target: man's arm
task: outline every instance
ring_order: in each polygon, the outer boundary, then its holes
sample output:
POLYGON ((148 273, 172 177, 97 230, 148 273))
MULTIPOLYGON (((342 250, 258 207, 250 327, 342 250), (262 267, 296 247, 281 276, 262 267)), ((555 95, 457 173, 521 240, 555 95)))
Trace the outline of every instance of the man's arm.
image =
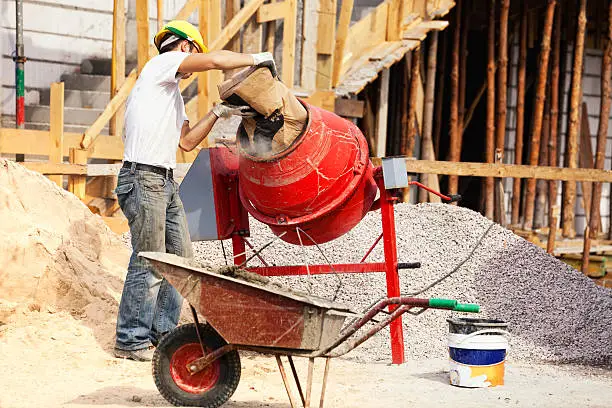
POLYGON ((189 127, 189 122, 185 121, 181 132, 181 136, 179 142, 179 147, 184 151, 188 152, 193 150, 197 146, 207 137, 218 118, 211 110, 192 128, 189 127))
POLYGON ((245 67, 253 65, 255 63, 253 55, 238 53, 226 50, 220 50, 207 53, 192 54, 186 57, 178 68, 178 72, 183 73, 188 73, 201 72, 214 69, 222 70, 226 70, 245 67))

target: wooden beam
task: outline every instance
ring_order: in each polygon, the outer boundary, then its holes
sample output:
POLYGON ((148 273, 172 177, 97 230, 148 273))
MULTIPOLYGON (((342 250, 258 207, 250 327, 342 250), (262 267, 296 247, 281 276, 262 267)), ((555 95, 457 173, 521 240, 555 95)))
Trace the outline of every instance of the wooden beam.
MULTIPOLYGON (((406 158, 406 169, 408 173, 424 174, 428 173, 449 175, 483 177, 514 178, 532 178, 548 180, 573 181, 586 181, 612 183, 612 170, 606 170, 572 168, 559 168, 547 166, 538 166, 465 162, 433 161, 419 160, 415 160, 411 158, 406 158)), ((381 158, 372 158, 372 162, 376 165, 381 165, 381 158)))
POLYGON ((375 150, 374 152, 377 157, 384 157, 386 153, 387 122, 388 110, 389 85, 390 73, 388 67, 381 72, 379 97, 376 118, 375 150))
MULTIPOLYGON (((533 166, 537 165, 540 158, 540 144, 542 133, 542 127, 545 103, 548 68, 553 21, 556 4, 556 0, 548 0, 540 50, 540 54, 537 79, 535 100, 533 114, 533 121, 531 139, 531 146, 529 160, 529 164, 533 166)), ((534 179, 528 179, 526 185, 525 211, 523 229, 531 229, 533 225, 535 203, 536 183, 534 179)))
MULTIPOLYGON (((209 72, 202 72, 204 73, 195 74, 185 81, 181 81, 181 91, 188 87, 191 82, 189 80, 195 77, 197 78, 197 86, 198 90, 197 103, 197 115, 195 118, 191 118, 188 111, 187 113, 191 121, 196 121, 207 113, 209 104, 208 100, 209 72)), ((205 43, 210 43, 211 39, 208 15, 211 5, 212 0, 199 0, 200 4, 198 10, 199 28, 205 43)))
POLYGON ((283 82, 290 88, 294 88, 294 75, 295 59, 297 19, 297 4, 296 0, 285 0, 287 3, 288 10, 285 16, 283 27, 282 54, 282 67, 281 69, 283 82))
POLYGON ((81 143, 81 148, 88 149, 94 143, 100 132, 106 124, 124 102, 131 91, 137 79, 137 74, 136 70, 132 70, 130 74, 115 96, 111 100, 102 113, 87 130, 84 134, 81 143))
MULTIPOLYGON (((225 26, 233 19, 240 9, 240 0, 225 0, 225 7, 226 5, 225 14, 225 26)), ((228 43, 225 49, 236 52, 240 52, 241 45, 240 42, 240 37, 237 33, 228 43)), ((225 77, 228 78, 231 76, 231 73, 237 70, 230 70, 225 72, 225 77)), ((219 31, 221 29, 219 26, 219 31)))
POLYGON ((63 175, 87 175, 87 166, 83 164, 75 164, 43 162, 21 162, 20 165, 22 165, 28 169, 45 175, 53 175, 61 177, 63 175))
MULTIPOLYGON (((115 97, 125 80, 125 42, 126 38, 125 35, 126 23, 125 4, 124 0, 114 0, 113 17, 112 49, 111 56, 111 83, 110 88, 111 98, 115 97)), ((120 136, 123 129, 124 109, 122 106, 109 121, 109 132, 111 135, 120 136)))
MULTIPOLYGON (((68 186, 68 190, 78 197, 79 199, 83 199, 86 194, 86 176, 82 175, 74 175, 69 177, 68 186)), ((69 160, 70 164, 80 165, 87 166, 88 151, 85 149, 81 149, 71 148, 69 154, 69 160)))
POLYGON ((417 129, 416 121, 417 103, 417 94, 420 81, 419 74, 421 49, 418 47, 412 51, 411 55, 410 76, 410 89, 408 105, 407 120, 405 128, 406 133, 402 135, 400 151, 402 155, 410 157, 414 155, 414 151, 417 129))
POLYGON ((290 4, 286 1, 281 2, 264 4, 258 9, 256 18, 258 23, 263 23, 276 20, 285 18, 286 15, 290 12, 289 8, 290 4))
MULTIPOLYGON (((460 57, 459 53, 460 45, 461 21, 461 11, 462 5, 465 0, 458 0, 455 10, 455 26, 453 35, 452 58, 451 63, 450 86, 450 105, 449 148, 449 159, 457 163, 460 159, 459 132, 459 73, 460 57)), ((458 190, 458 179, 454 174, 449 178, 448 189, 450 194, 456 194, 458 190)))
POLYGON ((505 139, 506 127, 507 105, 507 77, 508 55, 508 27, 510 0, 501 0, 500 5, 499 46, 498 44, 499 53, 497 75, 498 73, 497 86, 497 115, 496 140, 496 149, 502 149, 502 160, 505 139))
POLYGON ((336 30, 336 0, 319 0, 317 43, 317 61, 316 88, 322 90, 331 90, 332 84, 335 36, 336 30))
POLYGON ((136 0, 136 13, 137 35, 137 54, 138 72, 140 72, 148 60, 149 58, 149 23, 148 0, 136 0))
POLYGON ((342 0, 341 7, 340 16, 337 28, 337 33, 334 52, 332 83, 332 87, 337 86, 339 82, 344 55, 344 51, 348 34, 353 8, 354 0, 342 0))
POLYGON ((163 0, 157 0, 157 11, 156 15, 157 19, 157 31, 160 31, 163 27, 164 23, 163 12, 163 0))
POLYGON ((352 99, 336 98, 335 103, 334 112, 338 115, 343 117, 358 118, 362 118, 364 111, 364 101, 352 99))
MULTIPOLYGON (((430 36, 428 53, 427 74, 426 81, 425 100, 423 116, 422 147, 422 158, 426 160, 435 160, 435 155, 432 136, 433 128, 433 120, 437 63, 438 31, 433 31, 430 36)), ((425 174, 422 179, 424 184, 436 191, 440 191, 438 176, 435 174, 425 174)), ((424 190, 420 188, 419 193, 419 202, 425 202, 428 195, 430 202, 441 202, 440 198, 434 194, 428 193, 424 190)))
POLYGON ((398 41, 402 39, 402 10, 401 10, 403 2, 402 0, 390 0, 389 5, 387 18, 387 22, 386 41, 398 41))
POLYGON ((174 18, 174 20, 187 20, 199 6, 200 0, 187 0, 183 7, 182 8, 177 14, 174 18))
MULTIPOLYGON (((586 22, 586 0, 581 0, 577 21, 576 38, 574 48, 574 55, 570 101, 569 112, 569 118, 567 140, 567 148, 566 150, 568 159, 567 168, 574 169, 578 167, 578 144, 579 124, 582 89, 582 71, 584 60, 584 49, 586 22)), ((575 218, 574 210, 576 195, 576 186, 575 182, 569 181, 564 183, 563 200, 563 212, 562 216, 563 220, 562 230, 565 237, 574 238, 576 234, 574 222, 575 218)))
MULTIPOLYGON (((604 168, 608 129, 609 125, 607 119, 610 115, 612 90, 612 1, 610 1, 608 8, 608 30, 607 37, 604 48, 604 54, 602 62, 601 77, 601 99, 597 137, 595 168, 600 169, 604 168)), ((602 187, 599 183, 594 185, 592 203, 590 212, 593 222, 590 223, 592 233, 595 238, 602 231, 595 219, 600 219, 600 204, 602 192, 602 187)), ((612 233, 612 226, 610 230, 612 233)))
MULTIPOLYGON (((582 102, 580 139, 579 158, 579 167, 584 168, 594 168, 592 145, 591 144, 591 134, 588 119, 588 110, 586 102, 582 102)), ((581 182, 582 195, 581 200, 581 204, 584 210, 587 221, 590 220, 590 215, 592 192, 592 183, 586 182, 581 182)), ((596 223, 599 225, 601 221, 598 219, 596 223)))
POLYGON ((317 64, 317 50, 318 32, 317 28, 318 24, 318 18, 317 7, 320 0, 304 0, 304 6, 302 32, 301 78, 300 82, 301 88, 307 91, 314 91, 316 88, 317 64))
MULTIPOLYGON (((63 81, 58 83, 52 83, 50 90, 50 143, 51 147, 49 151, 49 162, 57 164, 63 163, 64 123, 64 85, 63 81)), ((63 177, 59 175, 48 177, 59 186, 63 188, 63 177)))
MULTIPOLYGON (((514 164, 522 164, 525 115, 524 116, 525 104, 526 80, 527 48, 527 27, 528 23, 527 12, 527 0, 523 0, 521 7, 521 16, 519 46, 519 57, 517 76, 517 97, 515 143, 515 160, 514 164)), ((516 178, 513 182, 511 205, 511 225, 519 225, 521 193, 521 180, 516 178)))
POLYGON ((263 32, 262 28, 263 26, 257 22, 256 17, 251 17, 247 22, 244 28, 242 45, 244 53, 257 53, 262 52, 263 43, 262 42, 262 38, 263 32))
MULTIPOLYGON (((550 90, 550 125, 549 148, 549 166, 554 167, 558 166, 558 134, 559 112, 559 89, 560 67, 561 43, 562 22, 561 13, 564 8, 561 2, 555 14, 555 29, 552 50, 552 58, 550 90)), ((559 207, 557 206, 558 184, 556 181, 549 181, 549 197, 548 201, 549 209, 549 214, 555 214, 555 210, 557 215, 549 218, 549 230, 555 229, 555 234, 559 217, 559 207)))
MULTIPOLYGON (((52 147, 51 143, 50 132, 48 131, 26 129, 4 128, 0 128, 0 153, 13 154, 22 152, 33 155, 48 156, 52 147)), ((90 149, 90 157, 94 158, 120 160, 123 156, 123 145, 121 139, 107 136, 103 136, 99 138, 98 143, 90 149)), ((64 132, 63 156, 69 156, 69 147, 80 147, 80 143, 82 138, 81 134, 64 132)))

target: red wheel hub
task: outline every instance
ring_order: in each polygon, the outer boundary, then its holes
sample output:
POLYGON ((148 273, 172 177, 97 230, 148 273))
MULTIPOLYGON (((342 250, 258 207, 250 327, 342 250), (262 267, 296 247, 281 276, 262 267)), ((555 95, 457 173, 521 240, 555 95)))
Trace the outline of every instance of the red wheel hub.
POLYGON ((219 360, 214 362, 198 373, 192 374, 187 370, 187 365, 196 359, 203 358, 202 349, 199 343, 191 343, 182 346, 173 353, 170 363, 170 373, 172 378, 177 386, 184 391, 194 394, 201 394, 213 388, 219 380, 220 372, 220 365, 219 360))

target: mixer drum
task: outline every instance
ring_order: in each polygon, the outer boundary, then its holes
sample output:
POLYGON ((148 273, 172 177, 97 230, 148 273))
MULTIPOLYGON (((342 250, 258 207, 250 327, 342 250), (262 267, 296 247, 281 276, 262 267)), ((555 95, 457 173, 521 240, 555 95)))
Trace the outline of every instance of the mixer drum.
POLYGON ((276 235, 286 234, 281 237, 284 241, 295 244, 310 245, 322 243, 338 238, 359 223, 372 206, 377 192, 377 187, 373 177, 373 168, 369 158, 367 143, 362 133, 354 124, 320 108, 303 103, 308 112, 308 120, 304 131, 288 148, 278 154, 256 157, 241 147, 239 163, 241 201, 253 217, 269 226, 276 235), (307 233, 298 235, 297 228, 307 233))

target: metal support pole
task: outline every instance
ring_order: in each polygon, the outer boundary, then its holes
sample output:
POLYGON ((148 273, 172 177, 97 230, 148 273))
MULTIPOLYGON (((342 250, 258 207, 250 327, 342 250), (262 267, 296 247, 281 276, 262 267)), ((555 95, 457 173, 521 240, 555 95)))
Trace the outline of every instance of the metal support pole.
MULTIPOLYGON (((23 31, 23 0, 16 0, 16 51, 14 59, 15 63, 15 77, 16 99, 16 128, 21 129, 25 128, 24 76, 24 66, 26 59, 24 54, 23 31)), ((17 154, 15 159, 19 162, 23 162, 25 159, 25 154, 17 154)))
MULTIPOLYGON (((393 205, 396 198, 391 195, 385 188, 383 179, 381 176, 377 181, 381 196, 381 209, 385 263, 387 288, 388 298, 396 297, 400 296, 400 285, 398 271, 398 266, 396 242, 396 236, 393 205)), ((400 316, 390 324, 390 331, 392 355, 392 364, 400 364, 405 363, 402 320, 400 316)), ((397 308, 397 305, 389 305, 389 311, 391 312, 397 308)))

